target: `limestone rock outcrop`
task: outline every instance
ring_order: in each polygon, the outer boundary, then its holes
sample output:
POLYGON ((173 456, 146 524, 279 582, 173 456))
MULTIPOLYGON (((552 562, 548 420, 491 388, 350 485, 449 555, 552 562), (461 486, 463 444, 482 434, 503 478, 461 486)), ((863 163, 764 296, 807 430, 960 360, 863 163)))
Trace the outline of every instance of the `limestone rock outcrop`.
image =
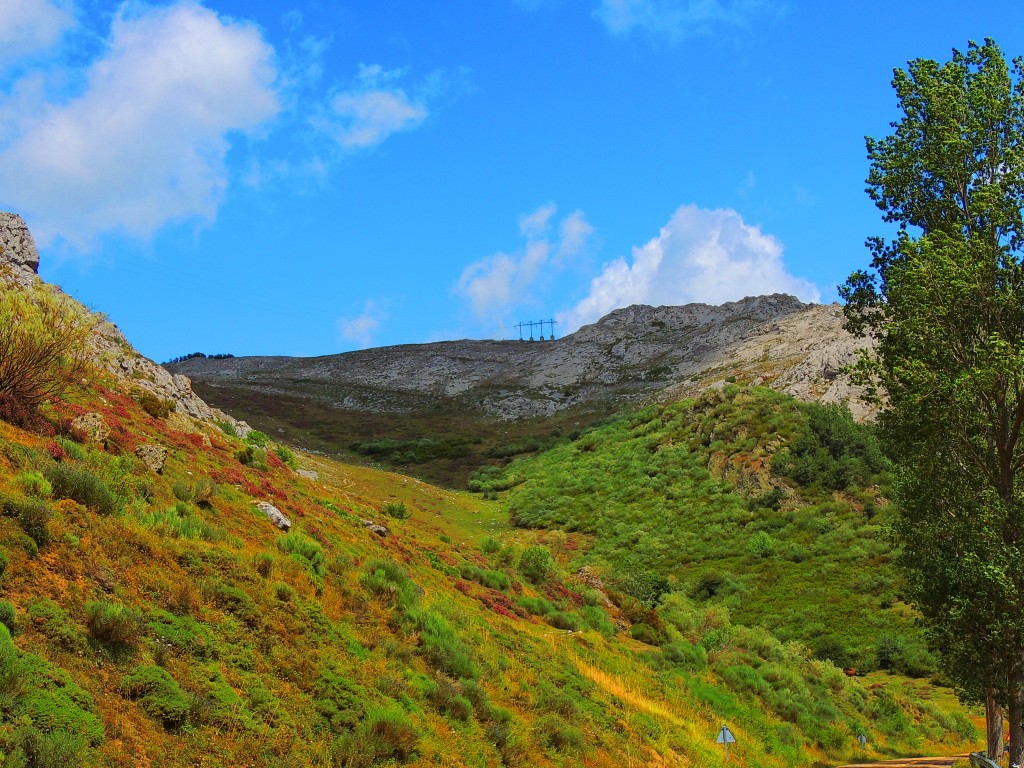
POLYGON ((38 279, 39 255, 33 237, 20 215, 0 211, 0 269, 8 269, 15 282, 27 286, 38 279))

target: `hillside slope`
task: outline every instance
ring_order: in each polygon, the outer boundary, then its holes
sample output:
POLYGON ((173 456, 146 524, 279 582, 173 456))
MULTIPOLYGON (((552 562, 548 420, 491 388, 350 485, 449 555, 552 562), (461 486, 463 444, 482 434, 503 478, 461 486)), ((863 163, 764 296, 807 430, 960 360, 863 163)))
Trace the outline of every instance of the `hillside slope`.
POLYGON ((860 417, 868 415, 842 370, 863 343, 845 332, 837 305, 805 305, 789 295, 751 297, 719 306, 696 304, 679 307, 634 306, 616 311, 560 340, 539 342, 503 341, 458 341, 380 348, 316 358, 254 357, 220 359, 193 358, 168 367, 188 376, 205 398, 269 430, 280 430, 301 445, 331 454, 353 450, 455 487, 463 484, 469 472, 492 456, 506 454, 525 438, 542 440, 554 430, 570 433, 626 408, 654 400, 673 401, 729 380, 753 381, 807 400, 849 402, 860 417), (389 438, 393 444, 365 446, 365 442, 389 438), (466 434, 476 435, 476 442, 465 441, 466 434))
MULTIPOLYGON (((497 503, 439 489, 407 477, 300 455, 258 433, 201 406, 126 345, 98 323, 92 337, 92 367, 85 386, 49 402, 22 426, 0 420, 0 762, 5 766, 431 766, 715 766, 723 759, 712 738, 725 720, 740 739, 729 764, 758 767, 823 765, 853 756, 858 732, 866 733, 875 756, 954 748, 975 737, 970 723, 948 692, 885 673, 855 679, 760 627, 734 625, 725 606, 700 604, 680 593, 667 595, 656 611, 604 589, 596 573, 566 569, 591 542, 581 534, 511 530, 497 503), (175 392, 200 415, 191 415, 156 392, 175 392), (119 359, 136 361, 128 374, 119 359), (636 627, 658 629, 654 638, 636 627)), ((0 268, 0 296, 29 316, 49 296, 91 323, 99 320, 26 273, 13 280, 10 264, 0 268)))

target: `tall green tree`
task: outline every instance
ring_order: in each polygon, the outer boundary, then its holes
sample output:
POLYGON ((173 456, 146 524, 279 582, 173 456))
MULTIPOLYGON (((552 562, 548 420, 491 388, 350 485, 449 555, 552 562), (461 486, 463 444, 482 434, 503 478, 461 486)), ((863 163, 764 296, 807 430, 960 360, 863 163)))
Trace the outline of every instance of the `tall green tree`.
POLYGON ((1024 170, 1024 90, 1021 59, 1008 62, 992 39, 955 52, 947 63, 918 59, 895 71, 893 83, 902 115, 889 137, 866 140, 870 167, 867 192, 896 230, 892 239, 870 238, 871 269, 855 272, 841 288, 849 330, 874 339, 873 352, 863 354, 857 370, 881 396, 880 433, 897 469, 898 536, 911 599, 924 615, 932 644, 963 695, 1007 706, 1011 764, 1020 765, 1024 748, 1024 458, 1024 170))

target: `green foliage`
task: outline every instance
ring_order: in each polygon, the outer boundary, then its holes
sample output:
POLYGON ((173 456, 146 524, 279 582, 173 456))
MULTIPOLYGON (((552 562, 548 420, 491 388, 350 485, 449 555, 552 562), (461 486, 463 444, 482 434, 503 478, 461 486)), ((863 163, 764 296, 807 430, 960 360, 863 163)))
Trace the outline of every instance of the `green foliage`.
POLYGON ((297 531, 291 531, 277 540, 277 548, 282 552, 294 557, 318 577, 322 577, 325 572, 325 559, 322 546, 314 540, 297 531))
POLYGON ((139 404, 147 414, 155 418, 166 419, 171 413, 175 411, 177 405, 174 400, 160 398, 154 394, 149 392, 143 392, 139 399, 139 404))
POLYGON ((805 406, 807 419, 791 447, 780 452, 775 459, 775 469, 805 486, 817 486, 830 490, 845 490, 850 487, 865 487, 878 484, 888 466, 872 427, 856 423, 845 406, 834 404, 826 405, 811 403, 805 406))
POLYGON ((86 603, 85 610, 87 626, 91 635, 101 642, 113 645, 130 645, 135 643, 139 633, 141 618, 137 611, 121 604, 104 601, 91 601, 86 603))
POLYGON ((269 437, 263 432, 256 430, 252 430, 245 436, 245 441, 251 445, 262 449, 266 449, 269 443, 269 437))
POLYGON ((279 445, 274 448, 274 453, 285 465, 294 470, 298 468, 298 461, 296 455, 287 447, 283 445, 279 445))
POLYGON ((408 518, 410 514, 404 502, 386 502, 383 506, 381 510, 382 513, 392 518, 399 520, 404 520, 408 518))
POLYGON ((519 570, 527 579, 536 584, 543 583, 553 572, 556 564, 550 552, 544 546, 532 546, 525 549, 520 558, 518 566, 519 570))
POLYGON ((360 583, 365 589, 374 594, 383 602, 388 605, 393 605, 405 610, 410 609, 418 603, 421 591, 404 570, 394 562, 386 560, 374 560, 367 563, 360 577, 360 583))
POLYGON ((50 497, 53 492, 53 487, 41 472, 31 470, 22 473, 18 476, 17 481, 26 495, 44 499, 50 497))
POLYGON ((121 691, 128 698, 139 701, 144 710, 152 717, 158 720, 169 729, 177 729, 184 725, 189 717, 192 701, 166 669, 153 665, 140 665, 131 673, 121 680, 121 691))
POLYGON ((420 741, 418 732, 406 714, 396 706, 371 707, 354 732, 341 736, 335 743, 333 751, 334 765, 339 768, 370 768, 393 761, 400 764, 408 762, 416 756, 420 741))
POLYGON ((64 649, 71 651, 81 651, 85 646, 85 639, 80 632, 78 627, 65 610, 51 600, 43 598, 31 601, 28 605, 26 613, 29 625, 64 649))
POLYGON ((420 634, 420 643, 423 656, 436 670, 454 677, 474 680, 479 677, 479 670, 467 648, 455 634, 451 626, 444 617, 433 611, 423 611, 413 617, 420 634))
POLYGON ((76 467, 66 464, 57 464, 46 468, 45 473, 46 479, 52 484, 54 497, 62 499, 72 499, 100 514, 111 514, 117 511, 119 504, 118 498, 103 480, 88 469, 76 467))
POLYGON ((313 691, 313 698, 315 709, 329 731, 335 733, 351 730, 364 718, 364 708, 368 698, 367 691, 335 666, 327 663, 319 669, 313 691))
POLYGON ((206 625, 187 615, 181 616, 159 609, 152 612, 147 619, 146 626, 147 632, 159 642, 198 659, 206 659, 212 657, 216 650, 216 642, 213 633, 206 625))
POLYGON ((16 610, 13 604, 8 601, 0 601, 0 624, 5 625, 10 632, 15 632, 16 626, 16 610))
POLYGON ((569 754, 582 752, 585 744, 585 739, 581 731, 568 723, 563 718, 556 714, 547 714, 537 719, 534 725, 534 729, 538 739, 542 744, 555 751, 569 754))
POLYGON ((468 489, 473 492, 488 493, 495 493, 508 490, 522 483, 524 478, 495 466, 485 466, 473 473, 468 482, 468 489))
POLYGON ((400 466, 422 464, 443 459, 456 459, 468 456, 470 449, 471 439, 459 438, 436 439, 430 438, 418 438, 409 440, 393 439, 385 439, 353 444, 352 449, 360 454, 400 466))
MULTIPOLYGON (((839 292, 846 301, 847 329, 875 339, 873 354, 862 356, 857 372, 863 381, 887 394, 879 420, 885 445, 897 468, 894 493, 900 512, 894 526, 908 583, 907 593, 921 613, 947 673, 970 698, 983 699, 989 687, 1009 692, 1016 700, 1010 724, 1010 763, 1019 763, 1024 753, 1020 716, 1024 699, 1024 615, 1016 608, 1024 583, 1024 564, 1018 554, 1024 542, 1024 531, 1019 524, 1020 472, 1024 459, 1021 426, 1024 416, 1024 200, 1024 65, 1019 58, 1008 63, 999 47, 990 39, 971 43, 945 63, 920 58, 895 71, 893 82, 902 115, 890 136, 866 139, 869 160, 868 192, 887 222, 898 225, 894 239, 870 238, 871 268, 853 273, 839 292)), ((898 643, 886 642, 878 661, 890 664, 902 656, 898 643)))
POLYGON ((226 436, 237 438, 238 434, 234 424, 228 421, 216 421, 215 423, 226 436))
POLYGON ((9 559, 6 553, 0 550, 0 578, 6 573, 9 563, 9 559))
POLYGON ((495 554, 501 549, 501 545, 499 541, 492 537, 488 536, 483 539, 480 545, 480 550, 486 554, 495 554))
POLYGON ((38 408, 50 398, 59 398, 73 388, 80 387, 87 368, 87 340, 94 322, 88 314, 76 307, 71 299, 58 291, 42 285, 23 290, 0 290, 0 419, 18 424, 28 424, 36 420, 38 408))
POLYGON ((50 543, 50 536, 48 525, 52 515, 52 510, 46 502, 38 499, 18 500, 9 499, 3 502, 2 507, 3 514, 15 518, 24 532, 41 548, 50 543))
POLYGON ((160 534, 181 539, 203 540, 213 542, 223 541, 226 536, 224 529, 207 522, 190 506, 183 501, 162 510, 158 509, 150 509, 137 515, 140 524, 160 534))
POLYGON ((768 558, 775 554, 776 548, 776 542, 770 535, 763 531, 759 531, 752 536, 747 545, 748 551, 754 556, 760 558, 768 558))
POLYGON ((464 564, 460 570, 460 575, 465 579, 475 581, 488 588, 499 590, 507 590, 511 585, 511 581, 507 575, 500 571, 484 569, 471 564, 464 564))
POLYGON ((250 444, 236 451, 234 455, 237 461, 244 465, 249 466, 260 471, 267 471, 266 454, 264 450, 250 444))

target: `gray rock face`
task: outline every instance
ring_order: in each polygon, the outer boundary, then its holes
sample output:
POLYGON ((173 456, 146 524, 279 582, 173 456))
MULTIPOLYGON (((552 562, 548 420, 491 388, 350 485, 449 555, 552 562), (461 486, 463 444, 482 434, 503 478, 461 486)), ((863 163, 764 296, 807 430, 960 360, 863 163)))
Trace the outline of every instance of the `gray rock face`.
POLYGON ((389 529, 386 527, 371 520, 363 519, 360 524, 369 531, 376 534, 381 537, 386 537, 389 533, 389 529))
POLYGON ((104 441, 109 435, 110 431, 100 414, 92 412, 81 415, 72 421, 72 427, 88 436, 89 439, 98 442, 104 441))
POLYGON ((32 236, 24 221, 19 215, 0 211, 0 269, 6 268, 10 271, 15 281, 23 285, 28 285, 38 279, 39 255, 32 236))
POLYGON ((508 421, 551 416, 569 409, 598 403, 624 405, 686 397, 733 377, 739 382, 758 382, 807 400, 849 399, 857 394, 842 371, 865 341, 851 337, 843 328, 839 305, 808 305, 789 295, 751 297, 719 306, 694 304, 678 307, 633 306, 620 309, 560 340, 540 342, 502 341, 458 341, 381 348, 315 358, 256 357, 215 360, 195 358, 171 367, 208 386, 208 396, 222 386, 261 394, 307 398, 336 409, 400 414, 435 409, 443 403, 447 412, 473 412, 508 421))
POLYGON ((275 506, 268 502, 257 502, 256 507, 279 529, 287 532, 292 525, 289 519, 275 506))
POLYGON ((155 445, 142 445, 137 448, 135 453, 150 470, 158 474, 162 472, 168 453, 167 449, 161 446, 155 445))

